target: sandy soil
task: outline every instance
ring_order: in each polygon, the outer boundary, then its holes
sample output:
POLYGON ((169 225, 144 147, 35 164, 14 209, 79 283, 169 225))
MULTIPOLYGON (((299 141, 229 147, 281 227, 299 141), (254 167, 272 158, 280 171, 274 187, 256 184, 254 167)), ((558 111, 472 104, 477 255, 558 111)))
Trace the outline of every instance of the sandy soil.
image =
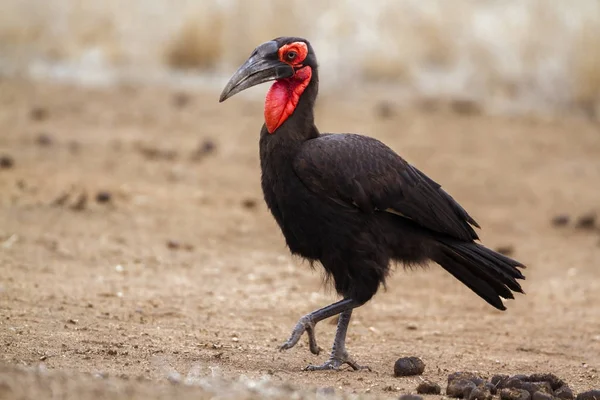
MULTIPOLYGON (((288 255, 284 241, 261 198, 257 144, 262 112, 262 103, 239 98, 218 105, 216 93, 177 94, 169 89, 126 87, 104 90, 1 80, 0 85, 0 155, 13 157, 14 165, 0 169, 0 398, 48 398, 48 393, 76 398, 166 398, 210 393, 206 385, 172 385, 167 382, 186 378, 192 383, 216 375, 228 382, 249 382, 267 379, 279 388, 334 388, 338 394, 368 393, 390 398, 414 391, 421 378, 394 378, 393 363, 400 356, 420 356, 427 365, 424 377, 443 384, 450 371, 477 371, 483 374, 553 372, 566 380, 576 392, 600 387, 600 230, 575 228, 576 217, 600 209, 600 127, 580 120, 506 119, 404 109, 382 119, 376 94, 339 102, 333 96, 319 102, 318 119, 322 131, 359 131, 380 138, 440 183, 483 225, 482 240, 491 247, 513 247, 513 256, 527 264, 526 295, 508 302, 508 312, 497 312, 437 266, 418 271, 396 271, 387 288, 355 313, 347 341, 350 352, 374 371, 302 372, 305 365, 326 360, 310 354, 305 341, 285 354, 276 351, 300 316, 337 299, 322 283, 320 273, 288 255), (550 223, 556 214, 569 214, 573 221, 560 229, 550 223), (95 201, 99 190, 112 195, 106 204, 95 201)), ((321 347, 328 349, 336 326, 325 321, 316 328, 321 347)))

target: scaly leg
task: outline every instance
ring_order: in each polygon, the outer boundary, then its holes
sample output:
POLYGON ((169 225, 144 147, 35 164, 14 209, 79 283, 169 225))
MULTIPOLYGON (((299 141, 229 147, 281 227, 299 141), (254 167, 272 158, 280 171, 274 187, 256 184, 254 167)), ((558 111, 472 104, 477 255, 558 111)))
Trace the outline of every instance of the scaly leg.
MULTIPOLYGON (((289 349, 295 346, 304 332, 308 335, 310 351, 317 356, 321 350, 317 344, 314 331, 317 323, 325 319, 352 309, 360 305, 360 304, 352 299, 344 299, 337 302, 310 313, 304 316, 299 320, 290 337, 280 348, 280 350, 284 350, 289 349)), ((343 335, 344 341, 345 339, 346 331, 344 330, 343 335)))
POLYGON ((330 357, 328 361, 321 365, 309 365, 304 369, 308 371, 327 370, 339 370, 343 364, 347 364, 355 370, 366 369, 370 371, 369 366, 362 366, 356 363, 349 355, 345 347, 345 343, 347 331, 352 313, 352 309, 341 312, 334 341, 330 357))

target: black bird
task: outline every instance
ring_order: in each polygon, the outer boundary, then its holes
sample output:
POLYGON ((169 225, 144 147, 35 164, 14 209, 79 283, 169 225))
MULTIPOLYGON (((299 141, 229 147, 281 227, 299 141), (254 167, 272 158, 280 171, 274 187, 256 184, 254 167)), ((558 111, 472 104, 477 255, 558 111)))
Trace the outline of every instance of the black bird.
POLYGON ((495 308, 505 310, 502 299, 514 299, 512 291, 524 293, 516 279, 525 279, 518 268, 525 268, 521 263, 474 242, 479 238, 473 228, 480 225, 440 186, 377 139, 355 134, 322 134, 314 123, 314 105, 318 90, 318 66, 313 48, 306 39, 295 37, 280 37, 259 45, 228 82, 220 97, 220 102, 250 87, 275 80, 266 97, 264 113, 265 122, 260 133, 260 156, 264 199, 283 233, 290 251, 314 263, 320 262, 343 299, 302 317, 281 350, 294 347, 303 333, 307 333, 311 353, 320 354, 314 333, 317 322, 339 314, 338 327, 329 360, 321 366, 308 365, 307 370, 338 369, 345 363, 356 369, 364 369, 350 357, 345 347, 345 338, 353 309, 369 301, 385 281, 393 261, 415 266, 433 260, 495 308))

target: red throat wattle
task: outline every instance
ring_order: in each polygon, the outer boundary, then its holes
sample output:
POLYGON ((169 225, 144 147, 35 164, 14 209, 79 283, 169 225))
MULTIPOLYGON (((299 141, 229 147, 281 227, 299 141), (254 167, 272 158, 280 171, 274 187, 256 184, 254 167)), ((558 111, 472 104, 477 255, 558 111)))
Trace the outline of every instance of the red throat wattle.
POLYGON ((264 114, 266 127, 269 133, 273 134, 277 128, 279 128, 294 111, 299 101, 300 97, 310 82, 312 74, 312 70, 310 66, 306 66, 297 70, 293 76, 289 78, 278 80, 271 86, 266 96, 264 114))

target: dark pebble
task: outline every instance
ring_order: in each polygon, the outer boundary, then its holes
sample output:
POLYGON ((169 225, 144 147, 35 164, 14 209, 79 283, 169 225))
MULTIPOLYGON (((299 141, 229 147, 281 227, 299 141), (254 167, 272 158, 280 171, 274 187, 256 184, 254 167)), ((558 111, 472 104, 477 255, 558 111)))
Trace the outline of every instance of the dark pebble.
POLYGON ((473 390, 478 386, 473 382, 469 380, 463 379, 453 380, 448 383, 446 390, 446 395, 450 397, 459 398, 468 398, 473 390))
POLYGON ((422 396, 417 395, 413 394, 404 394, 406 395, 402 395, 397 399, 400 400, 424 400, 422 396))
POLYGON ((387 102, 380 102, 376 107, 376 113, 379 118, 383 119, 387 119, 391 118, 394 114, 394 110, 391 104, 387 102))
POLYGON ((591 390, 586 392, 580 393, 577 395, 576 400, 600 400, 600 390, 591 390))
POLYGON ((492 377, 490 381, 492 385, 497 388, 503 388, 503 383, 507 381, 510 378, 509 375, 504 375, 498 374, 500 375, 495 375, 492 377))
POLYGON ((183 108, 189 104, 191 100, 191 96, 189 94, 185 93, 176 93, 173 97, 173 101, 172 99, 173 105, 177 108, 183 108))
POLYGON ((556 390, 564 386, 565 382, 561 379, 555 375, 550 373, 540 373, 536 374, 533 374, 529 376, 527 380, 530 382, 546 382, 550 384, 552 390, 556 390))
POLYGON ((13 167, 14 165, 14 160, 11 156, 5 155, 1 155, 0 158, 0 169, 9 169, 13 167))
POLYGON ((419 375, 423 373, 425 368, 423 361, 416 357, 406 357, 400 358, 395 362, 394 368, 394 372, 395 376, 408 376, 419 375))
POLYGON ((248 209, 252 209, 256 208, 257 204, 257 202, 255 199, 247 198, 242 201, 242 205, 243 207, 248 209))
POLYGON ((529 392, 525 390, 519 389, 502 389, 500 392, 500 399, 503 400, 530 400, 531 396, 529 392))
POLYGON ((177 241, 173 240, 168 240, 166 244, 168 249, 175 250, 180 249, 182 244, 177 241))
MULTIPOLYGON (((547 393, 553 393, 552 388, 548 382, 530 382, 524 381, 516 377, 512 377, 503 384, 504 388, 522 389, 528 391, 532 395, 536 392, 541 391, 547 393)), ((525 379, 529 379, 526 376, 525 379)))
POLYGON ((450 107, 452 111, 458 114, 467 115, 477 115, 482 113, 482 109, 480 105, 476 101, 467 99, 455 99, 450 102, 450 107))
POLYGON ((482 385, 471 390, 471 391, 468 397, 468 400, 491 400, 493 396, 489 389, 483 385, 482 385))
POLYGON ((554 395, 557 398, 565 400, 572 400, 574 399, 574 395, 572 389, 566 384, 561 387, 555 390, 554 395))
POLYGON ((77 211, 81 211, 85 209, 87 205, 88 196, 86 192, 82 192, 77 198, 75 202, 71 207, 71 209, 77 211))
POLYGON ((47 119, 47 118, 49 114, 46 108, 41 107, 37 106, 39 107, 33 107, 30 111, 30 117, 32 120, 41 121, 47 119))
POLYGON ((532 394, 532 400, 553 400, 553 396, 551 394, 539 391, 532 394))
POLYGON ((496 248, 496 252, 508 256, 510 256, 514 254, 514 247, 511 245, 503 245, 505 246, 500 246, 496 248))
POLYGON ((418 394, 436 394, 436 395, 441 393, 441 389, 440 385, 434 382, 428 381, 423 381, 417 386, 416 390, 418 394))
POLYGON ((54 142, 52 138, 49 134, 45 133, 41 133, 37 136, 36 141, 36 142, 39 146, 46 147, 51 146, 54 142))
POLYGON ((106 203, 110 202, 112 198, 112 194, 110 192, 106 191, 99 191, 96 195, 96 202, 101 203, 106 203))
POLYGON ((556 215, 551 221, 552 225, 556 227, 563 227, 569 224, 571 218, 567 215, 556 215))
POLYGON ((595 228, 596 222, 596 218, 597 218, 595 213, 591 213, 580 216, 577 220, 575 227, 579 229, 590 230, 595 228))
POLYGON ((206 156, 212 153, 216 150, 216 146, 215 142, 210 139, 205 139, 200 143, 196 149, 192 154, 191 159, 195 161, 198 161, 202 159, 206 156))
POLYGON ((473 382, 476 386, 483 384, 485 381, 482 377, 474 373, 470 372, 457 372, 450 374, 448 377, 448 382, 449 384, 452 380, 453 381, 465 380, 473 382))

